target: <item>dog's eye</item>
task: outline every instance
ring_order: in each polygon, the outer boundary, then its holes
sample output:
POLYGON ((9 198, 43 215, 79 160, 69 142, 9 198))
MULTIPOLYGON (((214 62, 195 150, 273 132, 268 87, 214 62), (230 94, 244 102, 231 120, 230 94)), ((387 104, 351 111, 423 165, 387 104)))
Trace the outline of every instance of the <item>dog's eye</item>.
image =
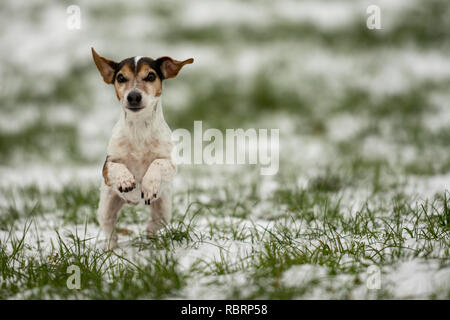
POLYGON ((156 77, 155 73, 151 72, 150 72, 144 80, 147 81, 153 82, 156 78, 156 77))
POLYGON ((117 78, 117 81, 120 83, 126 82, 128 80, 121 74, 119 74, 117 78))

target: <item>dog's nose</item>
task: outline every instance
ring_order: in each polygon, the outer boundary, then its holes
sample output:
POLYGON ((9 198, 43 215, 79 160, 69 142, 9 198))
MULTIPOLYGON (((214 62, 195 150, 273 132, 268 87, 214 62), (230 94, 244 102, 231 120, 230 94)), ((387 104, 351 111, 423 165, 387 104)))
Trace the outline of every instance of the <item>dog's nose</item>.
POLYGON ((137 105, 141 102, 142 98, 141 94, 137 91, 133 91, 129 93, 127 97, 127 101, 128 101, 130 105, 137 105))

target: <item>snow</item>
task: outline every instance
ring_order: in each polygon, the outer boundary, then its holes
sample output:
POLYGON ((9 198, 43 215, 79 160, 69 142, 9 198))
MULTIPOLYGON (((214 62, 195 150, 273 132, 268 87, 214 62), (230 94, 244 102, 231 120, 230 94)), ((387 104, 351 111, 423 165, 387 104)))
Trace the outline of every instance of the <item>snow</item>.
POLYGON ((419 196, 422 200, 433 197, 437 194, 443 195, 444 192, 450 192, 450 173, 446 173, 448 174, 430 176, 426 177, 417 176, 413 176, 409 177, 408 182, 405 187, 405 193, 419 196))
POLYGON ((101 175, 101 165, 97 166, 65 167, 59 167, 36 164, 30 164, 29 166, 21 167, 14 167, 0 166, 0 175, 2 178, 0 181, 0 187, 7 188, 12 185, 19 187, 31 185, 36 185, 42 189, 51 188, 49 189, 60 190, 64 185, 77 184, 82 184, 97 183, 100 187, 101 175))
POLYGON ((307 286, 310 281, 317 279, 321 280, 327 276, 326 268, 320 266, 308 264, 301 265, 297 265, 293 266, 284 272, 280 282, 284 285, 288 287, 298 287, 307 286))
POLYGON ((383 286, 386 285, 393 291, 394 296, 400 299, 413 299, 428 298, 434 292, 442 290, 445 292, 450 286, 450 268, 441 268, 437 261, 429 261, 411 260, 399 264, 387 275, 383 281, 383 286))
MULTIPOLYGON (((44 112, 32 103, 9 107, 1 112, 0 132, 19 133, 42 117, 51 123, 72 125, 78 129, 82 152, 98 163, 79 166, 21 162, 21 153, 13 165, 0 165, 0 188, 5 191, 0 197, 0 206, 7 207, 11 200, 6 190, 11 189, 17 209, 29 205, 16 193, 19 187, 35 185, 41 190, 57 190, 74 185, 100 185, 101 169, 110 132, 120 112, 112 87, 106 87, 91 62, 90 48, 93 44, 101 54, 114 59, 140 54, 155 57, 168 54, 179 58, 195 57, 193 73, 210 75, 212 69, 217 77, 237 79, 245 85, 259 72, 275 65, 276 72, 270 74, 276 88, 293 88, 313 100, 308 107, 314 112, 324 106, 332 108, 346 88, 360 88, 369 92, 372 99, 383 99, 387 94, 404 93, 421 87, 423 83, 447 81, 450 76, 450 57, 441 50, 410 47, 364 50, 350 54, 324 45, 307 43, 293 39, 278 39, 273 42, 231 45, 225 51, 221 43, 168 43, 156 35, 169 22, 154 15, 143 2, 132 1, 133 12, 129 12, 117 23, 96 20, 91 11, 93 4, 88 0, 79 1, 83 18, 81 31, 71 31, 66 28, 66 5, 37 1, 9 1, 6 12, 1 12, 0 27, 8 32, 0 32, 1 56, 0 76, 9 80, 0 83, 0 95, 17 94, 28 79, 35 91, 44 96, 51 93, 59 76, 67 74, 73 66, 93 66, 87 84, 95 92, 88 110, 66 103, 52 105, 44 112), (31 3, 36 6, 34 14, 39 23, 31 23, 32 17, 23 14, 31 3), (147 30, 146 41, 142 41, 142 34, 128 30, 147 30), (17 70, 25 71, 19 78, 15 74, 17 70), (321 79, 321 88, 317 87, 315 79, 321 79), (112 33, 119 40, 109 41, 112 33)), ((278 22, 310 24, 322 31, 342 30, 352 24, 365 21, 367 4, 380 5, 384 32, 396 25, 396 15, 416 5, 417 1, 366 0, 355 3, 344 1, 309 1, 243 2, 224 0, 209 2, 195 0, 188 3, 169 2, 169 6, 180 5, 175 21, 182 26, 208 28, 217 25, 226 28, 242 24, 260 28, 271 27, 278 22)), ((261 238, 280 221, 268 221, 266 217, 286 219, 287 211, 282 205, 275 209, 270 197, 283 185, 274 177, 255 178, 255 170, 233 166, 206 166, 199 168, 180 166, 173 186, 180 202, 174 205, 177 212, 186 213, 190 200, 185 193, 196 188, 215 191, 196 195, 194 199, 206 206, 215 199, 226 200, 230 180, 238 180, 243 186, 257 182, 261 201, 253 205, 250 219, 211 216, 195 221, 195 231, 207 236, 210 224, 236 224, 246 232, 255 226, 261 238)), ((371 120, 351 113, 335 115, 327 113, 316 115, 326 123, 325 137, 295 132, 301 125, 288 114, 279 113, 261 120, 257 125, 280 129, 280 167, 294 166, 293 179, 299 188, 306 189, 312 177, 323 173, 323 168, 334 164, 337 157, 337 143, 353 139, 371 120)), ((389 289, 395 298, 429 298, 430 294, 450 289, 450 268, 420 256, 382 269, 382 289, 389 289)), ((399 186, 381 196, 373 196, 369 187, 347 186, 332 196, 340 200, 345 213, 352 216, 366 203, 371 208, 384 204, 399 191, 418 200, 430 199, 450 189, 450 173, 436 175, 400 177, 399 186)), ((207 266, 223 258, 230 266, 252 253, 260 245, 231 239, 230 235, 219 234, 206 239, 196 239, 193 247, 178 242, 171 252, 178 258, 180 270, 188 272, 200 261, 207 266)), ((81 225, 66 225, 58 218, 59 212, 48 212, 33 219, 26 241, 28 255, 36 255, 38 241, 44 253, 49 251, 51 243, 57 244, 56 230, 66 240, 74 233, 89 238, 88 245, 98 248, 105 244, 96 224, 81 225)), ((180 295, 192 299, 224 299, 235 286, 245 294, 253 291, 244 272, 236 272, 222 276, 192 276, 180 295)), ((280 280, 284 286, 302 286, 315 278, 323 283, 305 296, 311 298, 327 298, 327 286, 337 286, 352 280, 350 275, 328 276, 325 267, 310 265, 296 265, 285 271, 280 280)), ((394 144, 388 127, 380 123, 384 136, 371 136, 363 141, 361 152, 371 159, 387 159, 389 163, 410 161, 419 157, 418 147, 394 144)), ((434 109, 423 117, 424 124, 434 132, 447 129, 450 119, 449 96, 443 89, 430 93, 430 102, 434 109)), ((132 235, 120 237, 120 252, 133 261, 143 261, 154 252, 150 250, 141 251, 132 245, 132 240, 143 234, 145 225, 132 224, 123 226, 133 231, 132 235)), ((165 86, 164 107, 181 110, 186 107, 193 92, 181 83, 174 82, 165 86)), ((311 240, 300 238, 295 240, 299 245, 314 248, 327 238, 311 240)), ((403 246, 413 249, 424 245, 423 239, 407 239, 403 246)), ((364 283, 352 291, 355 297, 367 298, 367 289, 364 283)), ((21 237, 25 221, 19 218, 14 231, 15 237, 21 237)), ((289 221, 291 229, 307 232, 301 221, 289 221)), ((435 246, 434 255, 447 254, 439 243, 429 242, 435 246)), ((342 244, 346 245, 355 240, 343 234, 342 244)), ((371 244, 365 239, 356 239, 380 249, 380 243, 371 244)), ((0 230, 0 239, 5 240, 9 232, 0 230)), ((21 298, 33 294, 31 290, 13 298, 21 298)), ((342 263, 352 262, 352 257, 344 256, 342 263)), ((206 80, 205 91, 212 81, 206 80)), ((44 194, 39 201, 47 201, 44 194)), ((122 3, 115 0, 112 6, 122 3)))

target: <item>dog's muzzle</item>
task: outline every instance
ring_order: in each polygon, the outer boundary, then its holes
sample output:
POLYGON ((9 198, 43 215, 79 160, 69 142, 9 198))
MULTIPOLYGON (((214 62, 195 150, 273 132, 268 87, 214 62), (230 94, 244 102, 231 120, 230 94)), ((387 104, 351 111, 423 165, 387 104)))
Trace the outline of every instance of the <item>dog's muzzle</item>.
POLYGON ((135 112, 140 110, 144 108, 141 106, 142 96, 139 92, 134 90, 134 91, 129 92, 127 96, 128 106, 126 107, 130 110, 135 112))

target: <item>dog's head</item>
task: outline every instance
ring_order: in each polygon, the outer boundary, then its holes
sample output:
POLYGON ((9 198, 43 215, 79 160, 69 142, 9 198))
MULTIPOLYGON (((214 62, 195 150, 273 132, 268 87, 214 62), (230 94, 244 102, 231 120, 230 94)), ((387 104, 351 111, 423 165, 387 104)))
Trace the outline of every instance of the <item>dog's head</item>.
POLYGON ((117 97, 121 103, 125 111, 137 112, 147 107, 155 104, 161 95, 162 91, 162 80, 170 78, 174 78, 184 65, 194 63, 192 58, 182 61, 178 61, 166 56, 155 60, 147 57, 135 57, 125 59, 118 63, 98 55, 96 51, 92 48, 93 59, 104 81, 109 84, 114 84, 117 97))

